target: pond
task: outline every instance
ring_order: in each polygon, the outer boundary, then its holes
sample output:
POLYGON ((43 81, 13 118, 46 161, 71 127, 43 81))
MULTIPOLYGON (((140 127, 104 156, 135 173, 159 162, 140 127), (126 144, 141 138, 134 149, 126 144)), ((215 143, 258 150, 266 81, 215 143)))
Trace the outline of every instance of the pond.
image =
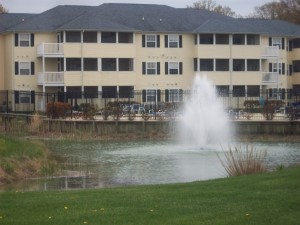
MULTIPOLYGON (((81 142, 59 141, 47 141, 46 143, 53 154, 63 160, 64 176, 39 179, 30 179, 8 186, 3 187, 2 190, 19 190, 26 191, 49 190, 65 189, 69 190, 83 188, 99 188, 132 185, 178 183, 212 179, 226 177, 227 175, 218 158, 216 153, 223 154, 225 149, 220 146, 207 146, 204 148, 163 141, 134 141, 106 142, 101 141, 81 142)), ((253 146, 257 149, 267 150, 267 163, 269 168, 275 168, 279 166, 286 166, 300 162, 300 143, 253 143, 253 146)), ((241 146, 243 143, 235 143, 234 146, 241 146)))

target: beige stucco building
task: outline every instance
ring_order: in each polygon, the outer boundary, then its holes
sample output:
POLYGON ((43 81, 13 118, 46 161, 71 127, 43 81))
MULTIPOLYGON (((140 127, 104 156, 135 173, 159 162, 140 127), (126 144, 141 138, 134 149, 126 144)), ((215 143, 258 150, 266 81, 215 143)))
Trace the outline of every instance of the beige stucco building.
MULTIPOLYGON (((57 101, 66 101, 73 98, 80 99, 116 98, 125 99, 131 97, 133 91, 141 91, 141 95, 134 99, 139 102, 160 101, 183 101, 182 92, 190 90, 196 74, 205 75, 215 84, 220 95, 238 97, 261 97, 266 94, 270 98, 289 100, 290 96, 300 94, 300 26, 277 20, 237 19, 202 10, 186 9, 178 9, 161 5, 125 4, 104 4, 96 7, 84 6, 59 6, 39 14, 0 14, 0 90, 14 91, 14 98, 8 99, 13 108, 22 107, 22 104, 35 104, 35 110, 44 110, 49 94, 54 94, 57 101)), ((1 99, 5 103, 5 96, 1 99)))

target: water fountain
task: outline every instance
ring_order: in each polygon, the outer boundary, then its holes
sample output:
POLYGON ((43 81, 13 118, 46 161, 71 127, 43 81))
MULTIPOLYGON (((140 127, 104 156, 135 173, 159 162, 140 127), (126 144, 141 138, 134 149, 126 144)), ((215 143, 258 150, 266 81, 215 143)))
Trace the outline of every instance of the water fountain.
POLYGON ((216 144, 223 144, 227 143, 230 139, 231 135, 231 131, 227 115, 223 108, 222 104, 217 98, 216 90, 212 82, 208 80, 206 76, 202 76, 198 74, 195 77, 192 89, 190 98, 185 102, 185 106, 181 123, 180 128, 180 138, 184 144, 191 144, 197 146, 201 148, 207 147, 207 145, 216 144))

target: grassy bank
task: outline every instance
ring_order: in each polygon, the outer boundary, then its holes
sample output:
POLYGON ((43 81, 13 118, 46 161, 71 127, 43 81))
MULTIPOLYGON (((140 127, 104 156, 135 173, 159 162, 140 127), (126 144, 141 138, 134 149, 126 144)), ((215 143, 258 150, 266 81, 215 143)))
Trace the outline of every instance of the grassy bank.
POLYGON ((53 163, 55 162, 50 158, 50 155, 46 148, 41 142, 25 140, 0 136, 0 185, 25 178, 51 174, 54 169, 53 163))
POLYGON ((71 224, 132 224, 136 225, 140 224, 185 225, 183 224, 194 225, 198 224, 229 225, 235 224, 242 225, 264 225, 268 224, 277 225, 294 225, 299 223, 300 201, 300 167, 270 173, 222 179, 184 184, 144 186, 94 190, 44 192, 8 192, 0 193, 0 224, 15 225, 41 224, 45 225, 50 224, 62 225, 71 224))

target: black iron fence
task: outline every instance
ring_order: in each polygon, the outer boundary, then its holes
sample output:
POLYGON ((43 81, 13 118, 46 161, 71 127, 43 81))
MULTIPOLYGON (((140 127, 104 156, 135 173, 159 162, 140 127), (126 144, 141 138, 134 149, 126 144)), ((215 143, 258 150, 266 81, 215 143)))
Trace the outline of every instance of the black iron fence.
MULTIPOLYGON (((144 119, 149 118, 160 119, 180 117, 184 104, 193 96, 193 92, 188 90, 158 90, 126 91, 119 92, 115 91, 87 92, 76 91, 68 92, 44 93, 32 91, 11 91, 5 90, 0 92, 0 113, 21 113, 30 114, 34 112, 47 113, 47 106, 59 102, 68 104, 70 107, 66 116, 71 115, 71 117, 80 117, 84 111, 93 110, 92 118, 107 119, 111 118, 116 119, 127 118, 131 120, 139 116, 144 119)), ((220 101, 231 119, 264 120, 280 119, 285 120, 295 120, 300 119, 300 93, 292 90, 286 91, 282 90, 278 91, 271 90, 268 90, 257 93, 243 91, 239 92, 223 91, 217 94, 216 101, 220 101)), ((209 102, 206 104, 213 104, 209 102)))

